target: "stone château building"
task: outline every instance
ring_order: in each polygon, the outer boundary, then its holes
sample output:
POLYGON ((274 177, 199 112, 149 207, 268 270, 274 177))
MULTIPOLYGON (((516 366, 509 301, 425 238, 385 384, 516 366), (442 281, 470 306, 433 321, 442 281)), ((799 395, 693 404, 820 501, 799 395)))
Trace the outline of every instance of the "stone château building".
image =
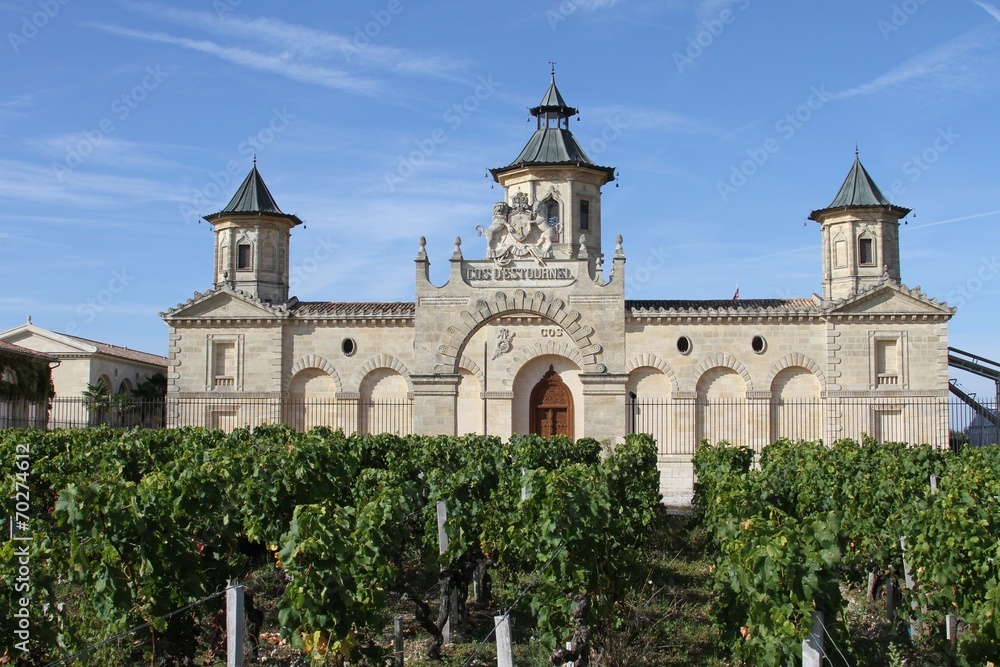
POLYGON ((216 232, 213 287, 161 315, 169 326, 169 421, 227 428, 280 419, 301 429, 324 423, 347 430, 458 434, 559 433, 616 442, 629 430, 653 432, 659 443, 664 495, 681 501, 691 496, 691 452, 703 437, 759 447, 779 437, 839 439, 868 433, 878 438, 948 444, 947 323, 955 310, 901 284, 898 226, 909 211, 887 201, 857 158, 833 202, 811 213, 822 239, 822 295, 788 299, 680 300, 625 300, 626 256, 621 236, 604 239, 601 188, 615 178, 614 169, 593 164, 568 128, 576 110, 565 103, 553 79, 540 104, 531 110, 538 127, 512 163, 490 171, 505 193, 486 226, 477 227, 486 249, 472 252, 456 238, 448 282, 438 287, 429 281, 429 258, 422 238, 415 258, 415 301, 390 303, 306 302, 289 295, 289 242, 300 218, 281 212, 255 165, 225 209, 206 216, 216 232))

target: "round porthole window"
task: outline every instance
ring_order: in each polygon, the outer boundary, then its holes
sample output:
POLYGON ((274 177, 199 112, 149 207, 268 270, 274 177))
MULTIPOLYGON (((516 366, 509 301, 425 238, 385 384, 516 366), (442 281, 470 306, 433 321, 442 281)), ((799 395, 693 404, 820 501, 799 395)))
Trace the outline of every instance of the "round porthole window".
POLYGON ((345 356, 350 356, 354 355, 357 349, 356 342, 351 338, 345 338, 342 343, 342 351, 345 356))
POLYGON ((766 341, 762 336, 757 335, 752 338, 751 343, 752 350, 757 354, 761 354, 765 352, 767 346, 766 341))
POLYGON ((692 343, 690 339, 686 336, 680 336, 677 341, 677 349, 681 354, 686 355, 690 353, 692 349, 692 343))

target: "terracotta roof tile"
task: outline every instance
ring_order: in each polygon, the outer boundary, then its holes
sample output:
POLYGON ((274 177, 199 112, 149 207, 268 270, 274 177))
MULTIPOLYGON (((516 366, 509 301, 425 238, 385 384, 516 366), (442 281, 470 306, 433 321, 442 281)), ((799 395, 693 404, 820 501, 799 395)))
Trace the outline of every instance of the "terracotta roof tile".
POLYGON ((0 354, 11 356, 16 356, 26 358, 32 358, 47 362, 54 363, 59 361, 57 358, 20 346, 2 341, 0 341, 0 354))
POLYGON ((131 361, 153 365, 166 367, 168 363, 169 359, 162 356, 131 349, 126 347, 119 346, 67 334, 59 334, 94 346, 97 348, 98 353, 131 361))
POLYGON ((415 311, 414 302, 327 302, 298 302, 291 310, 294 315, 299 317, 316 316, 371 317, 413 317, 415 311))
POLYGON ((796 312, 807 311, 820 312, 820 306, 811 298, 796 298, 792 299, 730 299, 708 300, 625 300, 626 309, 638 315, 644 312, 661 313, 693 313, 713 311, 742 312, 756 312, 767 311, 796 312))

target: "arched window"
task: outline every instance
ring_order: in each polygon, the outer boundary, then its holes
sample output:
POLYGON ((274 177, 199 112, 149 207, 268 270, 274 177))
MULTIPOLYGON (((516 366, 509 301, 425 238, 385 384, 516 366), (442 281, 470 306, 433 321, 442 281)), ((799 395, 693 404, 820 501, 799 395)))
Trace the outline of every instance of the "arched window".
POLYGON ((875 240, 869 236, 864 236, 859 239, 858 252, 859 264, 863 266, 873 266, 876 264, 875 253, 875 240))
POLYGON ((551 227, 557 227, 559 223, 559 203, 552 198, 545 203, 543 208, 547 224, 551 227))
POLYGON ((237 245, 237 270, 253 270, 251 244, 242 242, 237 245))

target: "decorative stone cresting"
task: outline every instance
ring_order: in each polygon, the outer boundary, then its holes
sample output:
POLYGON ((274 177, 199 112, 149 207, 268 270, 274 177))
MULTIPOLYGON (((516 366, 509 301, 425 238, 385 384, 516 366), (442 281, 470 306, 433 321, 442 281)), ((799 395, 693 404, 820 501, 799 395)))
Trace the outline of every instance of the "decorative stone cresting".
POLYGON ((774 363, 770 370, 767 387, 771 387, 775 378, 779 373, 787 368, 794 367, 801 367, 806 369, 813 373, 818 379, 821 387, 826 388, 826 379, 825 375, 817 363, 806 355, 799 353, 791 353, 774 363))
POLYGON ((629 373, 639 368, 648 367, 656 368, 666 376, 670 382, 672 392, 677 392, 679 389, 679 384, 673 371, 667 363, 654 354, 645 353, 635 356, 626 366, 626 372, 629 373))
POLYGON ((577 310, 567 311, 565 302, 560 299, 549 300, 543 292, 537 291, 529 296, 524 290, 518 289, 510 293, 498 291, 491 300, 479 299, 473 309, 465 310, 446 327, 446 344, 438 348, 446 368, 457 369, 459 356, 470 336, 489 321, 498 317, 518 313, 532 313, 540 316, 563 328, 576 344, 575 349, 567 345, 574 355, 558 353, 571 358, 586 372, 603 372, 599 367, 604 350, 598 345, 594 345, 591 338, 594 334, 594 328, 582 322, 581 314, 577 310))
POLYGON ((740 374, 746 385, 746 391, 754 391, 753 382, 749 373, 743 364, 729 354, 723 353, 717 353, 702 361, 697 368, 698 382, 704 374, 713 368, 722 367, 730 368, 740 374))
POLYGON ((334 380, 336 387, 338 393, 343 391, 343 385, 338 373, 332 364, 326 359, 319 355, 311 354, 298 360, 292 367, 288 374, 284 377, 283 384, 286 391, 287 391, 293 378, 304 369, 315 368, 322 370, 334 380))
POLYGON ((355 390, 360 391, 361 384, 366 376, 373 371, 380 368, 388 368, 399 372, 406 380, 409 392, 412 393, 413 389, 412 382, 409 371, 404 364, 392 356, 387 354, 379 354, 368 360, 357 372, 354 376, 353 386, 355 390))

